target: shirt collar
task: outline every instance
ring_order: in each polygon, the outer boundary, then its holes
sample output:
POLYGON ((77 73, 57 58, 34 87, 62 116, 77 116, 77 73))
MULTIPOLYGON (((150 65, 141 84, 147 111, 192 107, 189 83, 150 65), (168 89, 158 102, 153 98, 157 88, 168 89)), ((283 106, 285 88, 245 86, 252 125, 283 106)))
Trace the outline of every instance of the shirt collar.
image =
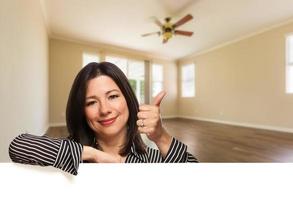
MULTIPOLYGON (((148 162, 148 158, 146 153, 144 153, 142 154, 137 152, 136 149, 135 145, 133 142, 132 144, 130 153, 140 160, 144 163, 147 163, 148 162)), ((147 152, 147 147, 146 150, 147 152)))

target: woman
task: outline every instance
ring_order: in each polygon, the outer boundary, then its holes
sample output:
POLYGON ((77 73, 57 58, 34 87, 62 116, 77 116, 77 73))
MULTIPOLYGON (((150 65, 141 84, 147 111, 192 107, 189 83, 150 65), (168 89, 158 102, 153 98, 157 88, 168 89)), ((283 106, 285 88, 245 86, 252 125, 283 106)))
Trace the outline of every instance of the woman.
POLYGON ((156 96, 153 104, 139 106, 138 102, 132 90, 127 78, 119 68, 113 64, 108 62, 101 63, 89 63, 80 71, 75 79, 68 99, 66 111, 66 119, 68 131, 70 135, 68 139, 52 139, 45 136, 35 136, 28 134, 23 134, 15 138, 11 143, 9 149, 10 158, 15 162, 29 164, 35 164, 43 166, 50 165, 75 175, 77 174, 78 167, 80 162, 95 162, 99 163, 112 162, 140 163, 159 162, 198 162, 191 154, 187 152, 187 146, 169 135, 162 125, 160 115, 159 106, 165 94, 163 91, 156 96), (159 150, 154 149, 147 147, 143 142, 139 133, 143 133, 156 144, 159 150))

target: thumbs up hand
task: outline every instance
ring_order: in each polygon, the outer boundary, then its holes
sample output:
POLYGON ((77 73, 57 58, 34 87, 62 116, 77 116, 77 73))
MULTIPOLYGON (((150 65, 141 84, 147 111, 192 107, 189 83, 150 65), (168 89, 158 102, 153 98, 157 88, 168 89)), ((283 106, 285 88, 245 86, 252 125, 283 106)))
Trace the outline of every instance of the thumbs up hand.
POLYGON ((154 99, 152 103, 152 105, 159 107, 160 107, 161 102, 165 96, 166 94, 166 92, 164 91, 162 91, 158 93, 154 99))
POLYGON ((139 111, 137 115, 138 117, 137 123, 138 127, 138 131, 143 134, 146 134, 149 139, 156 143, 158 143, 162 136, 166 131, 164 129, 162 125, 160 114, 160 105, 162 100, 166 94, 166 92, 162 91, 154 98, 154 99, 151 105, 142 105, 139 107, 139 111))

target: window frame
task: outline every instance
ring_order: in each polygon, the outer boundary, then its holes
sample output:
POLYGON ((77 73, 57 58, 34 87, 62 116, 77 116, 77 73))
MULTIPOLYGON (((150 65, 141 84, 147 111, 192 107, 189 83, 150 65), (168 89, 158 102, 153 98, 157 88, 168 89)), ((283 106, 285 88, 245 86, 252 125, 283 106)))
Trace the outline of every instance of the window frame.
POLYGON ((99 53, 95 52, 90 52, 84 51, 82 54, 82 68, 91 62, 99 62, 101 61, 101 57, 99 53), (90 56, 98 58, 96 60, 92 60, 86 63, 85 62, 85 56, 90 56))
POLYGON ((154 85, 155 83, 159 83, 161 86, 161 90, 163 90, 164 86, 164 68, 163 64, 156 63, 152 63, 151 68, 151 94, 152 97, 154 97, 159 93, 153 93, 155 92, 154 89, 154 85), (159 79, 161 80, 154 80, 154 66, 159 66, 161 69, 161 75, 162 75, 159 79))
POLYGON ((181 69, 180 73, 181 77, 180 75, 181 84, 180 86, 181 88, 181 92, 180 94, 181 98, 194 98, 196 95, 196 88, 195 75, 196 65, 193 61, 192 63, 189 63, 181 65, 180 69, 181 69), (192 76, 189 81, 189 78, 188 80, 184 80, 184 68, 192 66, 193 70, 192 68, 193 74, 192 76), (184 95, 184 84, 185 86, 187 82, 188 83, 192 85, 192 94, 190 95, 184 95))
POLYGON ((129 72, 128 67, 128 60, 130 60, 126 57, 117 55, 110 54, 106 54, 108 55, 105 55, 105 61, 108 62, 112 62, 108 60, 107 61, 107 57, 119 59, 127 61, 126 62, 126 66, 125 66, 126 68, 124 69, 120 67, 122 66, 120 66, 115 63, 114 64, 118 66, 116 67, 119 67, 128 78, 128 70, 129 72))
POLYGON ((140 103, 144 103, 145 101, 145 88, 144 88, 144 94, 142 94, 140 88, 141 90, 140 86, 141 87, 143 81, 144 86, 145 87, 145 82, 146 82, 145 77, 145 66, 144 61, 140 60, 132 59, 127 59, 127 76, 128 80, 135 80, 136 84, 136 90, 135 90, 137 98, 138 98, 139 102, 140 103), (141 62, 143 64, 143 68, 144 72, 143 77, 134 77, 130 76, 130 63, 133 62, 141 62), (143 97, 143 98, 140 97, 144 96, 143 97))
POLYGON ((145 96, 146 96, 145 92, 145 88, 144 89, 144 93, 141 93, 141 85, 144 84, 144 87, 146 87, 145 82, 146 84, 145 75, 146 72, 145 67, 146 67, 144 62, 143 60, 133 59, 118 55, 109 54, 105 55, 105 61, 110 61, 106 59, 108 58, 121 59, 125 60, 126 62, 125 70, 121 68, 122 67, 116 64, 123 72, 126 76, 128 78, 130 85, 133 80, 135 84, 135 89, 133 88, 139 102, 140 103, 145 103, 145 96), (142 77, 136 77, 130 76, 130 69, 131 63, 135 63, 136 62, 140 62, 143 64, 144 72, 144 76, 142 77), (143 81, 144 83, 142 83, 143 81))

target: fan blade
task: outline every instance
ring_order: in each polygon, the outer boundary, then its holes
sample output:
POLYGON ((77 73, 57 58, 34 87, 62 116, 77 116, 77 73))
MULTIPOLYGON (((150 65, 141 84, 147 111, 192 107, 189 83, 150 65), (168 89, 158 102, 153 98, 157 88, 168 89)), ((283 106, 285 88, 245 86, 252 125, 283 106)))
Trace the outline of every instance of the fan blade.
POLYGON ((159 18, 153 17, 152 18, 153 22, 159 26, 160 28, 164 25, 157 19, 159 18))
POLYGON ((175 30, 175 32, 174 33, 178 35, 191 36, 193 35, 193 32, 187 31, 175 30))
POLYGON ((151 35, 153 35, 157 34, 159 37, 161 33, 159 31, 157 32, 153 32, 140 35, 143 37, 151 35))
POLYGON ((182 25, 188 21, 194 18, 193 17, 193 16, 189 14, 187 15, 178 21, 174 24, 173 23, 173 28, 174 28, 178 27, 182 25))

